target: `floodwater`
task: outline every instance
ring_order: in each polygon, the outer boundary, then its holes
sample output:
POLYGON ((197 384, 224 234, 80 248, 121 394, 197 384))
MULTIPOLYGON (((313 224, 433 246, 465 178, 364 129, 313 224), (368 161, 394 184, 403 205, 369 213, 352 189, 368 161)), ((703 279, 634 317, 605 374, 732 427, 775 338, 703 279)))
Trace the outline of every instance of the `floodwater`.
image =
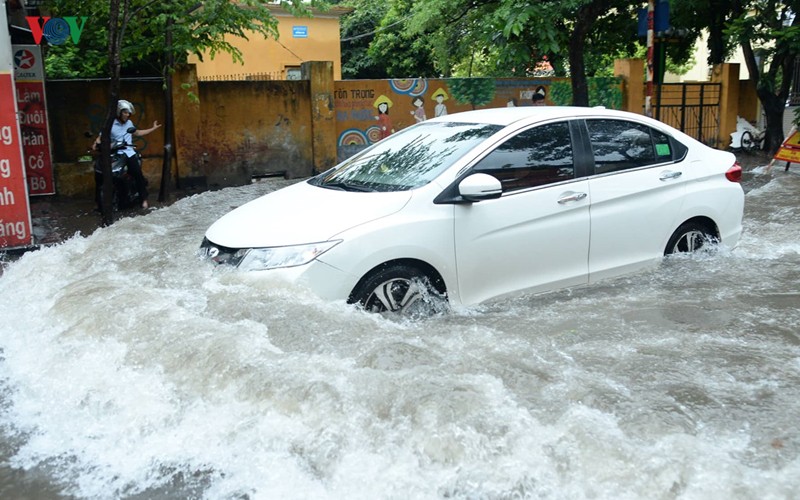
POLYGON ((0 281, 0 498, 253 499, 526 499, 797 499, 800 486, 800 169, 787 172, 755 169, 746 175, 745 233, 737 248, 669 259, 657 268, 593 286, 491 303, 417 321, 392 321, 340 303, 327 303, 296 287, 212 269, 194 256, 206 227, 229 209, 277 186, 269 183, 202 194, 27 255, 9 265, 0 281))

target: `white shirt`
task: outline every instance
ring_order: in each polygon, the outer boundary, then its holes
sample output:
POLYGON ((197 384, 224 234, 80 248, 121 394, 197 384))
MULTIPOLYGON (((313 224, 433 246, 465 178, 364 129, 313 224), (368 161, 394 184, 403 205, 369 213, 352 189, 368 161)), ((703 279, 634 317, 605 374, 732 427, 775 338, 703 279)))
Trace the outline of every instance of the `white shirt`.
POLYGON ((129 127, 134 127, 133 123, 130 119, 123 123, 119 121, 119 118, 115 118, 111 128, 111 142, 112 148, 115 143, 122 142, 129 145, 124 149, 121 150, 129 157, 134 156, 136 153, 132 145, 133 143, 133 139, 132 134, 127 131, 129 127))

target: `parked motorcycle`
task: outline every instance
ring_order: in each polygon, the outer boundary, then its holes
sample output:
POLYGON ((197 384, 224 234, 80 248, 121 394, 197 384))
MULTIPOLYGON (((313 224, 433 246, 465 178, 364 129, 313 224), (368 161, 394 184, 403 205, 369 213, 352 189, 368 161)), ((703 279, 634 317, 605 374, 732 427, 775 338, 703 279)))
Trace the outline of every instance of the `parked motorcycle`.
MULTIPOLYGON (((126 153, 125 155, 124 151, 127 147, 133 145, 123 142, 116 142, 111 145, 111 160, 112 182, 113 187, 112 194, 112 206, 114 210, 120 210, 130 208, 136 206, 141 206, 142 201, 136 186, 135 180, 128 170, 126 153)), ((103 175, 100 155, 98 154, 96 158, 94 168, 97 186, 102 186, 103 175)), ((98 204, 102 206, 103 196, 103 190, 98 188, 97 198, 98 204)), ((136 127, 131 127, 126 130, 131 134, 136 131, 136 127)), ((141 165, 141 155, 137 152, 139 156, 139 161, 141 165)))

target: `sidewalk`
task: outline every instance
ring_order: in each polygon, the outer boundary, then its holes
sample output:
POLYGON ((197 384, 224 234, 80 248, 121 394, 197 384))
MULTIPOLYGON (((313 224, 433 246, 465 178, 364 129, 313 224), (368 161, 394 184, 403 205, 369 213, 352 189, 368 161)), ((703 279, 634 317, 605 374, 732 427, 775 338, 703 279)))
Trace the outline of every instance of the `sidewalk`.
MULTIPOLYGON (((96 209, 94 199, 88 196, 84 197, 72 197, 62 196, 57 195, 31 197, 30 205, 32 224, 32 230, 35 245, 42 246, 57 244, 78 234, 82 236, 90 236, 102 223, 101 214, 96 209)), ((151 209, 168 206, 183 197, 197 192, 188 193, 178 190, 170 192, 165 202, 157 202, 158 193, 151 193, 149 200, 150 209, 132 208, 115 213, 115 220, 125 217, 133 217, 147 214, 151 209)))
POLYGON ((87 236, 100 226, 101 220, 100 214, 95 211, 95 202, 91 199, 86 199, 56 195, 30 197, 30 205, 33 237, 36 245, 52 245, 68 239, 77 233, 87 236))

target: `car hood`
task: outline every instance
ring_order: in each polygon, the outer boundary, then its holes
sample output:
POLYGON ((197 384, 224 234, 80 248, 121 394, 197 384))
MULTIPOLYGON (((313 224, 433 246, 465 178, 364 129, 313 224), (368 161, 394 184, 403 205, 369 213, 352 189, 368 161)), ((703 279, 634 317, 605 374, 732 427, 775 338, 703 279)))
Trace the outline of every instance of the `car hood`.
POLYGON ((305 181, 262 196, 237 208, 217 220, 207 231, 205 236, 213 243, 230 248, 250 248, 291 245, 325 241, 350 228, 395 213, 404 207, 411 197, 411 192, 383 192, 369 193, 334 190, 314 186, 305 181))

